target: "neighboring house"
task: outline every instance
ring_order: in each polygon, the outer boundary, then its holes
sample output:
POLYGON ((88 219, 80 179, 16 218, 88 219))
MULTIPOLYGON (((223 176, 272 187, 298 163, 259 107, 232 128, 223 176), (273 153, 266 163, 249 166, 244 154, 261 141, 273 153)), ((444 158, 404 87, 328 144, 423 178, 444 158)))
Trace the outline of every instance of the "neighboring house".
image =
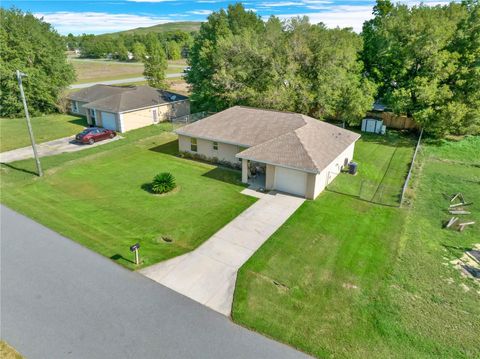
POLYGON ((179 137, 179 151, 217 162, 227 162, 242 169, 242 182, 247 183, 261 179, 263 187, 267 189, 274 189, 312 199, 316 198, 353 157, 355 143, 361 135, 301 114, 275 111, 236 106, 176 130, 179 137))
POLYGON ((178 94, 153 88, 149 86, 112 86, 98 84, 72 93, 67 97, 70 101, 70 111, 75 114, 86 116, 88 125, 102 127, 120 132, 123 132, 161 122, 173 118, 184 116, 190 114, 190 106, 188 97, 178 94))

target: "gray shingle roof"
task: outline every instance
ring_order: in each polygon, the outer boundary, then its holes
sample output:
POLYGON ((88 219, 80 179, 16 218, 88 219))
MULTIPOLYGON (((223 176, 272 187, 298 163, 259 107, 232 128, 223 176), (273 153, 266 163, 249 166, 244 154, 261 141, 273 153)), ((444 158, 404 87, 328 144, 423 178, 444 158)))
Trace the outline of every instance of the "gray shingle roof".
POLYGON ((236 106, 184 127, 176 131, 177 134, 221 142, 242 145, 249 148, 237 154, 237 158, 243 158, 255 161, 294 168, 314 173, 318 173, 326 167, 346 149, 359 138, 359 134, 353 132, 301 114, 275 111, 236 106))
POLYGON ((188 99, 188 97, 178 94, 153 88, 149 86, 127 86, 123 87, 103 85, 96 85, 71 94, 68 99, 84 102, 88 102, 83 107, 106 111, 115 113, 129 111, 137 109, 150 107, 167 103, 188 99))
POLYGON ((305 116, 306 125, 286 134, 261 144, 249 148, 237 154, 237 158, 245 158, 251 160, 300 169, 308 172, 317 173, 321 172, 325 168, 353 143, 361 136, 351 131, 305 116))
POLYGON ((262 143, 305 125, 305 121, 303 115, 294 113, 282 112, 238 106, 235 106, 228 109, 181 128, 176 131, 177 133, 193 137, 233 144, 249 147, 262 143))

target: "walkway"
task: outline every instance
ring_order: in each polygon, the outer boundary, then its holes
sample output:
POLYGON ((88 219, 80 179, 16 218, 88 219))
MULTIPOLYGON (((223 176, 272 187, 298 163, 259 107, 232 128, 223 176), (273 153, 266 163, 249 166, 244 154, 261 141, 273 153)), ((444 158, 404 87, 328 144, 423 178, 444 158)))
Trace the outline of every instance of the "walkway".
MULTIPOLYGON (((77 84, 70 85, 69 89, 78 89, 85 88, 98 84, 113 85, 129 83, 146 81, 145 77, 141 76, 143 77, 137 77, 121 79, 92 82, 77 84)), ((180 73, 176 73, 166 74, 165 77, 168 78, 174 78, 181 77, 185 74, 181 72, 180 73)))
MULTIPOLYGON (((117 136, 112 139, 109 139, 94 143, 93 145, 85 144, 81 144, 74 141, 74 137, 71 136, 37 144, 37 151, 40 157, 55 155, 67 152, 74 152, 98 146, 103 145, 120 139, 124 137, 117 136)), ((0 153, 0 163, 6 163, 13 162, 30 158, 33 158, 33 151, 31 146, 25 147, 0 153)))
POLYGON ((296 210, 305 200, 301 198, 274 192, 263 194, 247 189, 244 193, 261 197, 258 201, 219 231, 197 249, 189 253, 149 267, 139 271, 144 275, 226 316, 230 316, 237 273, 239 269, 258 249, 296 210))
POLYGON ((60 358, 82 359, 129 358, 155 359, 174 358, 223 358, 307 358, 302 353, 236 325, 223 316, 136 273, 132 272, 19 214, 1 206, 1 288, 1 316, 0 327, 1 337, 29 359, 60 358))

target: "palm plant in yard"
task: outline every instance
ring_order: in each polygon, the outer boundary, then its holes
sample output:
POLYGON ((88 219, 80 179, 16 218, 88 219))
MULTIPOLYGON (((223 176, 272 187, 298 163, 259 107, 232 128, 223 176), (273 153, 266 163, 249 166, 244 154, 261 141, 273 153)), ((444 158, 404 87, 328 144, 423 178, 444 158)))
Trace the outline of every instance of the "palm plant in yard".
POLYGON ((151 190, 155 193, 159 194, 166 193, 172 190, 176 187, 175 179, 173 175, 171 173, 167 172, 163 172, 156 175, 153 180, 151 187, 151 190))

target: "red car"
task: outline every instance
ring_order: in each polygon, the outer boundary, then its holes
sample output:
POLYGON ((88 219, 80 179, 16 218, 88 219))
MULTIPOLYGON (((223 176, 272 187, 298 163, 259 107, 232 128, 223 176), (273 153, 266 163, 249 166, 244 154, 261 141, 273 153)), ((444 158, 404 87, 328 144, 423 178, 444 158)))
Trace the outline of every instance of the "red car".
POLYGON ((96 142, 106 139, 113 138, 116 136, 116 132, 112 130, 102 128, 92 127, 86 129, 80 133, 75 136, 76 141, 83 143, 93 144, 96 142))

